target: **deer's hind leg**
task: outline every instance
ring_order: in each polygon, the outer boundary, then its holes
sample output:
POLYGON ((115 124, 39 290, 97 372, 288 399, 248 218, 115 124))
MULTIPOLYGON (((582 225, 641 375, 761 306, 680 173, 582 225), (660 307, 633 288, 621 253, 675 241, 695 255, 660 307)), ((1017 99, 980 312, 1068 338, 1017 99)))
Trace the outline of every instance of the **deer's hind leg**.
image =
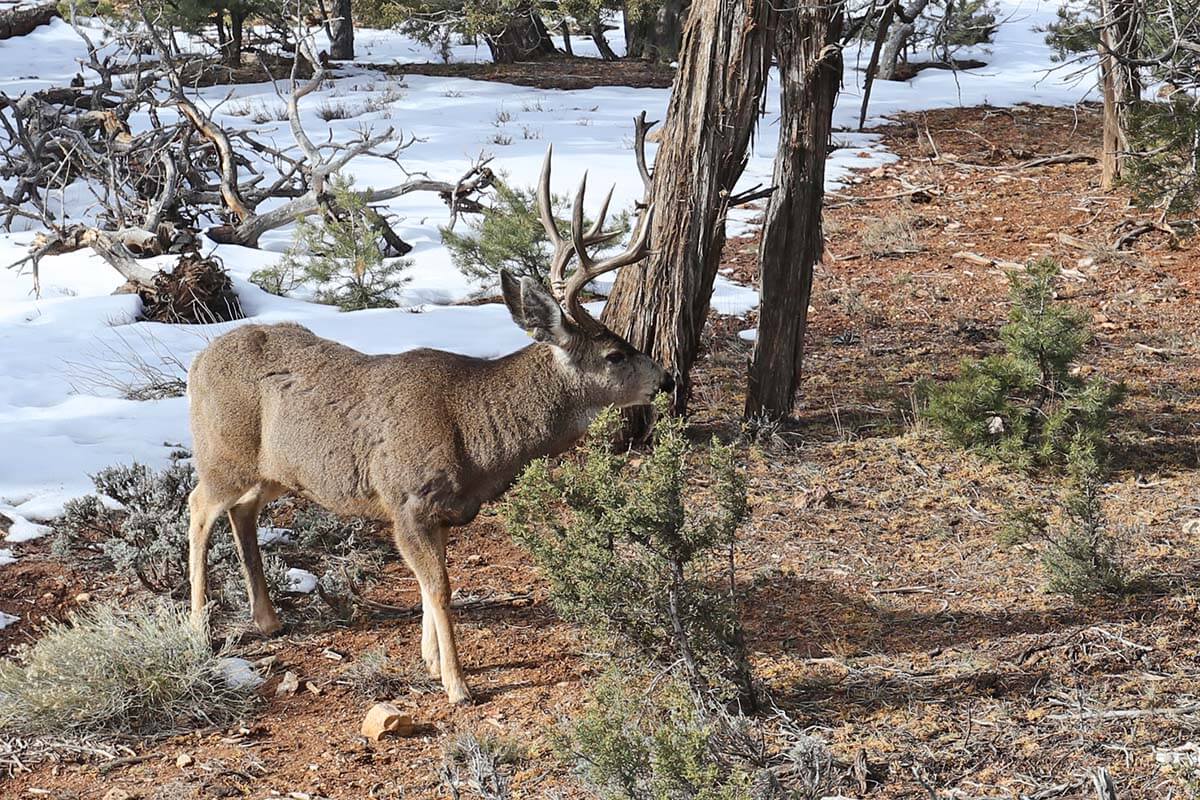
POLYGON ((239 498, 228 510, 228 514, 246 585, 252 619, 256 628, 263 634, 268 636, 277 632, 282 626, 269 596, 257 536, 257 522, 264 506, 283 493, 280 488, 269 484, 258 484, 239 498))
POLYGON ((198 630, 205 628, 207 598, 207 557, 212 527, 221 514, 231 506, 235 498, 223 499, 212 491, 203 480, 199 480, 188 497, 189 513, 189 570, 191 606, 190 613, 191 624, 198 630))

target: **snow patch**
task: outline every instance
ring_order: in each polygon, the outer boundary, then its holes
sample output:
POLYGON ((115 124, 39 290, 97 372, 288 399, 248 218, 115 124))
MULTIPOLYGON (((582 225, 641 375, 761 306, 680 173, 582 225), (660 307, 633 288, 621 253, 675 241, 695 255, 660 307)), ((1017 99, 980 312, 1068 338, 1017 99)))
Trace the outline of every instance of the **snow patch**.
POLYGON ((20 543, 37 539, 47 534, 52 530, 47 526, 32 522, 20 513, 13 506, 0 505, 0 514, 12 521, 4 540, 15 543, 20 543))
POLYGON ((265 682, 264 678, 255 671, 251 662, 241 658, 228 657, 219 659, 216 666, 218 673, 228 686, 235 689, 253 690, 265 682))
POLYGON ((279 543, 287 544, 292 542, 292 530, 290 529, 267 526, 257 528, 257 538, 260 546, 264 546, 279 543))
POLYGON ((289 568, 286 573, 286 578, 288 582, 285 591, 292 593, 305 594, 312 593, 317 587, 318 579, 316 575, 308 571, 297 568, 289 568))
POLYGON ((0 631, 6 628, 10 625, 19 621, 19 617, 14 615, 8 614, 4 612, 0 612, 0 631))
POLYGON ((14 563, 17 561, 17 557, 13 553, 12 549, 0 549, 0 566, 6 566, 14 563))

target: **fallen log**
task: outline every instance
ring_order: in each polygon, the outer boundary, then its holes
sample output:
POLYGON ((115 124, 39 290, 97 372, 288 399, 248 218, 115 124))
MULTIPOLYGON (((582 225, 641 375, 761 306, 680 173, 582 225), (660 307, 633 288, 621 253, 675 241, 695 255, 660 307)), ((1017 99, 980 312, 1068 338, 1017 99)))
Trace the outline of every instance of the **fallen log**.
POLYGON ((60 16, 56 2, 50 0, 41 2, 0 3, 0 40, 28 34, 40 26, 49 24, 52 19, 60 16))

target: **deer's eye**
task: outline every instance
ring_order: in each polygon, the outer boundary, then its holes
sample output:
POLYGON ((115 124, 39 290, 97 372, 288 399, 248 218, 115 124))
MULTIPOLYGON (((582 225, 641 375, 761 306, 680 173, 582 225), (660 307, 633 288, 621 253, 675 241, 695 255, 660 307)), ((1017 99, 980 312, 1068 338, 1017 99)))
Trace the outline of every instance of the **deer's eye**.
POLYGON ((614 351, 607 354, 605 358, 610 364, 620 364, 626 360, 626 355, 619 351, 614 351))

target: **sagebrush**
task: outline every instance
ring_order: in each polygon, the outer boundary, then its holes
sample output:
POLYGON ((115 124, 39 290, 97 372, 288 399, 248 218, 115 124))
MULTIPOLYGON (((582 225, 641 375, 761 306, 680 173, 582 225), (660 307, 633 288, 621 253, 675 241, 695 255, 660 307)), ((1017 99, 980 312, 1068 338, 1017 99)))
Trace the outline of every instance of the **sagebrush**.
POLYGON ((92 733, 157 735, 230 722, 244 713, 251 701, 245 689, 233 686, 223 677, 220 655, 214 654, 207 631, 192 626, 184 609, 161 602, 150 602, 127 609, 105 604, 71 618, 67 623, 53 623, 37 641, 18 650, 13 659, 0 661, 0 731, 8 735, 36 737, 92 733))

